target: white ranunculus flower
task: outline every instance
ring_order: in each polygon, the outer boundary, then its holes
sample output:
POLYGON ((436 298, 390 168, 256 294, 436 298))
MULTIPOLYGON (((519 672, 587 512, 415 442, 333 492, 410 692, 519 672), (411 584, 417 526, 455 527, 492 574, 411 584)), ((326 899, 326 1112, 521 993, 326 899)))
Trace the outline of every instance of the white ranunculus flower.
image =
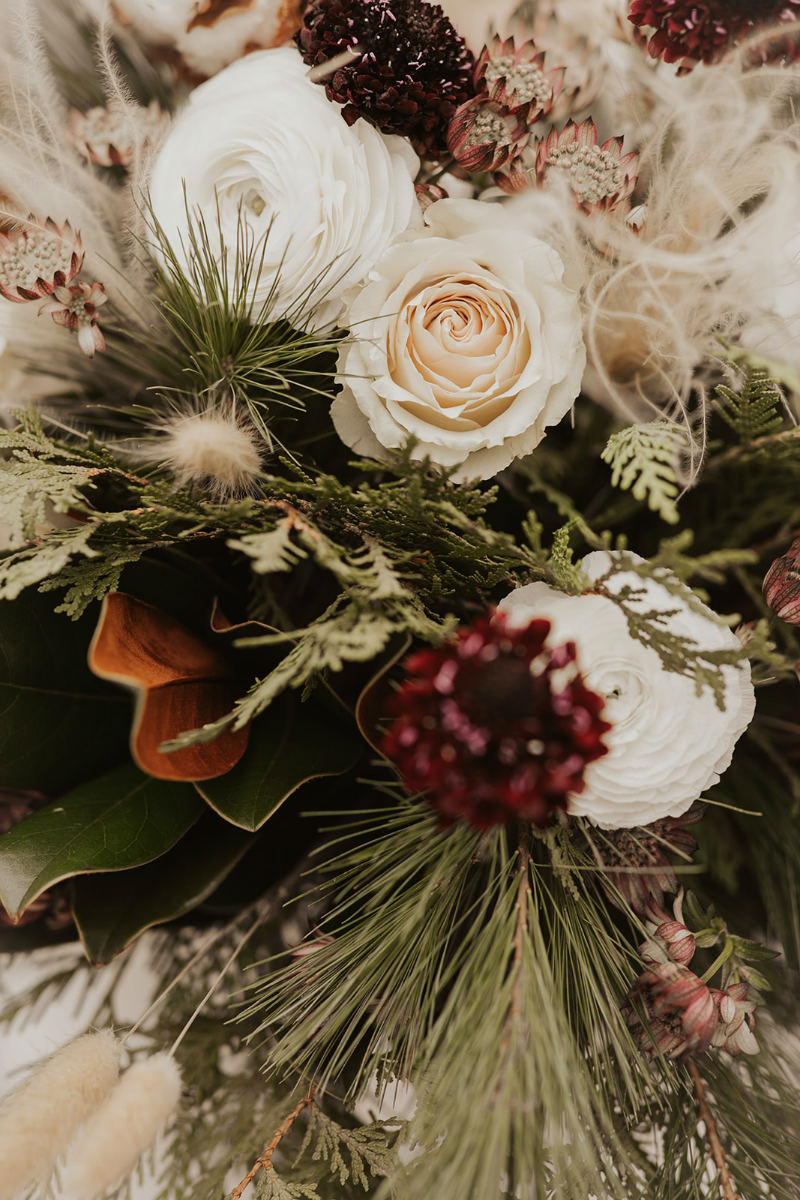
MULTIPOLYGON (((751 721, 756 703, 748 664, 725 668, 725 710, 721 710, 707 689, 698 697, 693 680, 665 669, 657 653, 631 636, 623 610, 611 599, 591 593, 571 597, 539 582, 515 589, 498 605, 513 625, 525 625, 534 617, 550 620, 554 645, 569 640, 577 645, 579 667, 588 687, 606 697, 604 717, 614 725, 604 739, 610 752, 586 768, 584 792, 570 797, 569 814, 586 817, 601 827, 611 829, 646 825, 663 818, 681 816, 704 791, 715 784, 730 764, 735 744, 751 721)), ((630 602, 645 611, 678 612, 665 618, 665 627, 707 649, 735 649, 740 645, 732 631, 716 622, 712 613, 696 612, 656 581, 622 570, 603 585, 611 591, 627 586, 644 588, 644 595, 630 602)), ((612 567, 615 554, 597 551, 585 557, 580 566, 589 579, 596 580, 612 567)))
POLYGON ((191 211, 200 210, 214 241, 218 207, 223 238, 232 256, 240 211, 257 239, 268 236, 260 272, 252 285, 255 301, 261 304, 275 288, 270 317, 288 317, 293 323, 318 327, 336 321, 342 309, 342 292, 361 280, 395 237, 420 219, 413 183, 419 161, 404 138, 383 136, 363 119, 348 127, 338 107, 326 99, 324 89, 310 82, 298 51, 289 47, 252 53, 194 90, 157 156, 149 188, 153 212, 177 253, 188 232, 184 192, 191 211))
POLYGON ((347 322, 354 333, 339 358, 339 381, 344 387, 331 408, 338 435, 356 452, 380 457, 416 438, 414 456, 457 469, 455 480, 486 479, 535 448, 549 427, 562 419, 579 393, 585 362, 578 297, 563 281, 563 263, 552 247, 523 231, 500 205, 475 200, 436 201, 426 212, 427 229, 399 240, 378 262, 350 305, 347 322))

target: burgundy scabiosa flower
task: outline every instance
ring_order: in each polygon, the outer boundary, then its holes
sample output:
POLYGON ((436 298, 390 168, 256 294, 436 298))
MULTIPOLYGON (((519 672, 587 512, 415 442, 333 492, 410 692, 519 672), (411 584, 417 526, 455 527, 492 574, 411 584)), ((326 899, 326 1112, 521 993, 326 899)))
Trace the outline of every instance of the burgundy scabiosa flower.
POLYGON ((405 135, 422 157, 433 159, 445 156, 447 127, 457 108, 475 95, 472 54, 439 5, 422 0, 311 0, 304 15, 304 25, 295 37, 306 64, 319 69, 328 98, 343 105, 342 116, 352 125, 360 116, 385 133, 405 135), (322 75, 323 65, 350 51, 355 59, 338 66, 330 75, 322 75))
POLYGON ((575 644, 547 645, 550 622, 536 619, 524 628, 510 629, 501 613, 464 627, 440 647, 415 653, 405 662, 406 680, 392 700, 394 720, 383 740, 383 751, 396 765, 408 790, 424 792, 446 826, 461 818, 480 830, 517 818, 544 826, 556 810, 565 810, 570 794, 582 791, 585 766, 607 752, 601 737, 611 728, 601 717, 604 700, 585 686, 577 666, 575 644))
POLYGON ((786 20, 796 20, 800 15, 800 0, 632 0, 628 19, 644 33, 649 54, 670 63, 679 62, 688 67, 698 62, 711 63, 716 61, 733 45, 757 29, 786 20))

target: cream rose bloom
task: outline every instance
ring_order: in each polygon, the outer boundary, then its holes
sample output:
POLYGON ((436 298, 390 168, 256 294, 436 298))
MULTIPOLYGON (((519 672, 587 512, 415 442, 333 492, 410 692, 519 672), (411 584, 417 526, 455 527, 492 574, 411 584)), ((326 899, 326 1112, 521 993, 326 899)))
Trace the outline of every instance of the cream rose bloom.
POLYGON ((322 88, 309 81, 299 52, 288 47, 249 54, 197 88, 176 120, 157 157, 150 182, 150 198, 154 214, 178 254, 188 235, 185 201, 205 219, 212 241, 216 240, 217 208, 228 255, 235 249, 240 210, 255 238, 266 238, 266 250, 252 290, 258 304, 272 295, 271 318, 285 317, 295 324, 318 327, 336 321, 342 310, 342 293, 360 281, 397 235, 421 220, 413 184, 419 161, 404 138, 384 136, 361 119, 349 128, 322 88))
MULTIPOLYGON (((752 719, 756 702, 748 664, 724 668, 725 710, 720 709, 708 689, 698 696, 691 678, 665 670, 657 653, 631 636, 624 613, 613 600, 598 594, 570 596, 537 582, 512 591, 499 605, 513 626, 525 625, 534 617, 550 620, 552 642, 574 641, 578 652, 578 665, 588 686, 606 698, 604 716, 614 727, 604 738, 609 754, 586 767, 584 792, 571 796, 568 811, 609 830, 645 825, 665 817, 680 817, 705 790, 716 784, 731 762, 734 746, 752 719)), ((642 596, 628 602, 644 611, 677 612, 664 618, 665 627, 707 649, 735 649, 741 646, 734 634, 715 620, 711 610, 696 612, 656 581, 622 570, 603 585, 609 591, 628 586, 644 589, 642 596)), ((596 580, 613 566, 616 555, 597 551, 585 557, 580 566, 590 580, 596 580)))
POLYGON ((490 477, 537 446, 548 427, 562 420, 580 390, 585 361, 577 296, 563 281, 563 262, 550 246, 521 230, 501 206, 472 200, 441 200, 426 210, 427 229, 401 239, 379 260, 350 305, 347 321, 353 334, 339 356, 339 381, 343 389, 332 405, 333 422, 342 440, 356 452, 380 458, 416 438, 413 455, 453 469, 455 481, 490 477))

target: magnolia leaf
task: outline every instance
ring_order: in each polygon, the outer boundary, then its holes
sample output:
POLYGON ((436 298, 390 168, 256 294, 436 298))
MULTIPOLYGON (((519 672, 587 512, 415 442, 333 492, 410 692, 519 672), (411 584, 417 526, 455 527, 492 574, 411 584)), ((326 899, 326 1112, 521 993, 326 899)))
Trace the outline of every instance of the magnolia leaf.
POLYGON ((125 760, 131 706, 127 698, 94 677, 86 667, 86 651, 91 635, 92 621, 71 621, 53 612, 52 604, 32 591, 19 601, 0 601, 0 787, 56 794, 125 760))
POLYGON ((190 829, 204 810, 193 788, 188 784, 180 786, 153 779, 129 764, 79 787, 17 825, 0 838, 0 901, 14 920, 46 889, 64 879, 94 871, 117 871, 139 866, 163 855, 190 829))
POLYGON ((222 821, 207 810, 194 827, 168 852, 149 864, 124 873, 87 875, 75 880, 73 910, 79 934, 88 958, 95 964, 108 963, 147 928, 184 916, 212 894, 254 843, 253 836, 222 821))
POLYGON ((268 710, 253 724, 248 752, 236 767, 223 778, 196 783, 197 790, 222 817, 243 829, 255 831, 303 784, 320 777, 342 774, 354 765, 363 750, 363 744, 355 729, 314 698, 301 704, 293 694, 284 693, 273 701, 268 710))
POLYGON ((96 675, 132 687, 136 694, 136 708, 130 743, 132 757, 142 770, 159 779, 189 781, 211 778, 228 773, 246 750, 250 729, 224 729, 217 739, 169 753, 161 751, 162 744, 186 732, 212 723, 231 711, 242 687, 224 654, 195 635, 170 614, 119 591, 106 596, 89 652, 89 666, 96 675))

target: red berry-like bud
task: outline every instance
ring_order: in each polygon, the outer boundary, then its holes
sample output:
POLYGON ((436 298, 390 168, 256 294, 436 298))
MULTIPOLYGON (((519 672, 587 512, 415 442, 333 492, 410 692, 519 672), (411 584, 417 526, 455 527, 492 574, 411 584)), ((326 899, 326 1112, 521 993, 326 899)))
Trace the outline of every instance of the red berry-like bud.
POLYGON ((586 688, 576 665, 574 644, 549 646, 550 622, 536 619, 523 629, 509 629, 501 613, 466 626, 440 647, 415 654, 405 662, 407 677, 391 705, 395 719, 383 740, 383 752, 396 764, 405 785, 411 792, 422 792, 439 813, 444 826, 462 818, 479 830, 517 818, 544 826, 558 809, 567 809, 569 795, 583 790, 585 766, 607 752, 601 737, 611 726, 600 717, 604 699, 586 688))

